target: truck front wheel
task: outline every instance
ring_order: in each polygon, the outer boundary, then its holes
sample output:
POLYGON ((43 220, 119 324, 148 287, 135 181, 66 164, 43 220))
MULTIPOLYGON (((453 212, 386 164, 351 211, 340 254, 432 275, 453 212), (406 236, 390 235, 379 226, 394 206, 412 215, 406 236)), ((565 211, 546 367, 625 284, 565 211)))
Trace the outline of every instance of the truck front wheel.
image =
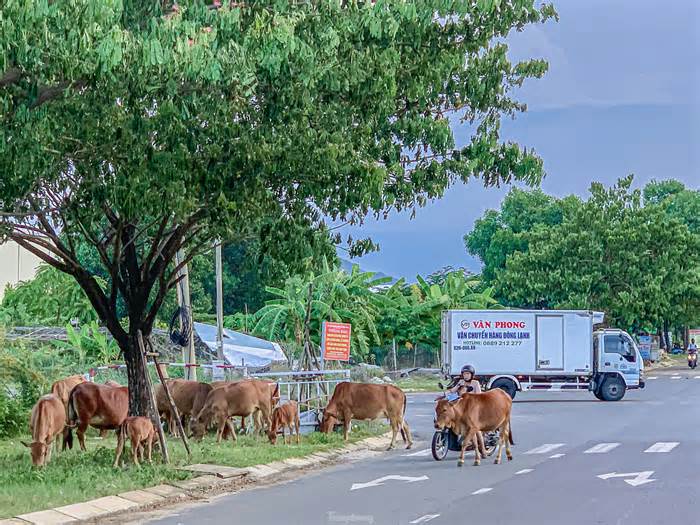
POLYGON ((600 398, 605 401, 619 401, 625 396, 625 383, 618 377, 612 376, 605 379, 601 385, 599 391, 600 398))
POLYGON ((504 391, 513 399, 515 398, 517 392, 517 388, 515 384, 511 379, 505 378, 499 378, 492 383, 490 389, 500 388, 504 391))

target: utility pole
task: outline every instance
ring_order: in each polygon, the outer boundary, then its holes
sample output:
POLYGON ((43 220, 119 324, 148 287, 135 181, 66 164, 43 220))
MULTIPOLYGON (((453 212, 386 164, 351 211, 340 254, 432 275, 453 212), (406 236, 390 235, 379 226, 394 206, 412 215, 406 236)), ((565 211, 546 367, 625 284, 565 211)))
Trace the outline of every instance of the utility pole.
POLYGON ((393 367, 394 372, 398 369, 397 365, 396 346, 396 342, 395 338, 393 338, 392 347, 393 367))
MULTIPOLYGON (((196 365, 196 358, 194 346, 194 330, 190 300, 189 276, 188 269, 188 265, 184 265, 179 271, 179 275, 184 276, 180 282, 182 285, 182 291, 179 295, 179 306, 184 309, 190 327, 190 331, 185 363, 187 365, 196 365)), ((196 381, 196 366, 185 366, 185 375, 186 379, 196 381)), ((184 259, 184 255, 181 250, 177 250, 175 257, 175 263, 178 267, 184 259)))
POLYGON ((222 271, 222 246, 220 241, 216 243, 215 252, 216 278, 216 301, 217 323, 217 358, 220 362, 224 360, 223 345, 223 294, 222 271))

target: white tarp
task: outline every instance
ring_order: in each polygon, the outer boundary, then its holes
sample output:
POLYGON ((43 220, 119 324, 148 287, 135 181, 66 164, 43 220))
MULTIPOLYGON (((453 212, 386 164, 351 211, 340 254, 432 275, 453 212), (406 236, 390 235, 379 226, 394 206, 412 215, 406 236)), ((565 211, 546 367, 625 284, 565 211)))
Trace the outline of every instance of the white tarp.
MULTIPOLYGON (((224 328, 223 335, 223 352, 227 362, 232 365, 238 366, 263 367, 278 361, 286 361, 286 357, 281 348, 277 343, 270 342, 263 339, 230 330, 224 328)), ((194 322, 194 328, 198 336, 214 353, 217 349, 217 326, 194 322)))

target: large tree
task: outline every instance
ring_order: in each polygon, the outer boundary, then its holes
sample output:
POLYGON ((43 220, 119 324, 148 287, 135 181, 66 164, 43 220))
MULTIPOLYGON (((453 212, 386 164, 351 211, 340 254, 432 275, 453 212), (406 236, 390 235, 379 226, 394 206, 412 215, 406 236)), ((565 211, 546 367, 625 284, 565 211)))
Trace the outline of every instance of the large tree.
MULTIPOLYGON (((314 245, 325 218, 355 222, 368 214, 413 208, 441 195, 452 180, 480 178, 486 186, 517 180, 536 183, 542 175, 542 161, 531 152, 499 139, 500 119, 526 109, 510 95, 526 78, 542 76, 548 66, 540 59, 511 64, 503 38, 512 30, 556 16, 551 6, 534 7, 534 0, 291 2, 237 2, 100 0, 4 1, 0 15, 0 203, 5 234, 53 266, 75 278, 123 352, 128 372, 131 414, 144 413, 148 404, 137 346, 137 331, 148 337, 163 300, 179 278, 172 259, 180 249, 186 254, 181 266, 217 239, 259 238, 265 247, 294 254, 314 245), (80 239, 94 245, 110 280, 104 289, 80 262, 75 249, 80 239), (470 143, 456 148, 449 118, 455 111, 473 125, 470 143), (128 319, 122 324, 117 313, 117 300, 123 299, 128 319)), ((362 242, 350 246, 351 252, 368 245, 362 242)))
POLYGON ((565 214, 565 219, 558 226, 534 228, 527 236, 528 250, 511 254, 497 279, 498 292, 512 303, 525 307, 549 308, 601 309, 607 312, 613 325, 633 330, 656 330, 667 322, 672 325, 682 325, 699 314, 700 284, 700 266, 695 258, 687 255, 700 251, 700 236, 691 232, 686 224, 668 214, 661 204, 652 203, 642 206, 641 192, 631 190, 632 177, 627 177, 608 189, 598 183, 592 184, 590 198, 565 214))

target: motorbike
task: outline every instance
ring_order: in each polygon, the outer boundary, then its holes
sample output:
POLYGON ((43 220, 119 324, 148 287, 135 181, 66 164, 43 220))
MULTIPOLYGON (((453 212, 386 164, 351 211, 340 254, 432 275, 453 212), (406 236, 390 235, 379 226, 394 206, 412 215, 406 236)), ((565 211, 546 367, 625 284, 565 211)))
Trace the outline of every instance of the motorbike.
POLYGON ((697 352, 690 352, 688 355, 688 364, 689 368, 693 369, 697 367, 697 352))
MULTIPOLYGON (((464 437, 456 434, 450 429, 446 429, 440 430, 436 430, 433 436, 431 446, 432 457, 437 461, 441 461, 445 459, 449 451, 461 451, 464 437)), ((487 457, 492 455, 496 448, 498 441, 498 431, 483 432, 484 447, 487 457)), ((473 443, 469 443, 465 450, 470 451, 474 450, 473 443)), ((445 389, 442 383, 438 383, 441 390, 445 389)), ((448 385, 449 388, 454 385, 448 385)))

